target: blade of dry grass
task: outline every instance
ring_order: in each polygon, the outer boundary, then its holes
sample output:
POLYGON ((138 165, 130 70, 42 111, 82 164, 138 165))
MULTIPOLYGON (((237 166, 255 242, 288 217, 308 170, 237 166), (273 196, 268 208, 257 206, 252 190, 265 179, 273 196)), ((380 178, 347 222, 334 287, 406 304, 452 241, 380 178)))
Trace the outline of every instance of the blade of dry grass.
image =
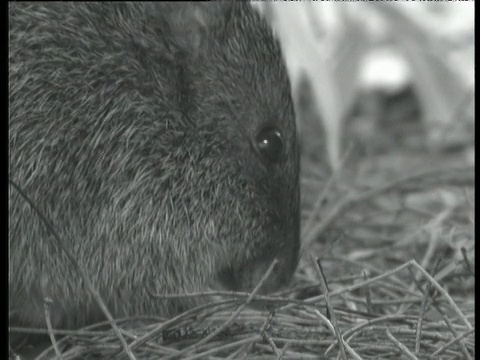
MULTIPOLYGON (((447 316, 443 315, 443 318, 449 329, 452 333, 454 337, 454 338, 458 338, 459 336, 453 325, 450 320, 447 316)), ((465 345, 465 343, 462 338, 460 341, 459 339, 459 344, 461 348, 463 354, 466 360, 472 360, 472 358, 469 353, 465 345)))
POLYGON ((341 353, 344 360, 347 360, 343 338, 337 322, 332 303, 331 303, 329 295, 330 293, 326 279, 321 267, 321 265, 318 258, 312 257, 312 261, 319 280, 320 281, 321 289, 325 296, 325 300, 327 305, 327 311, 328 309, 327 317, 330 317, 334 330, 335 335, 337 338, 341 353))
POLYGON ((386 333, 388 337, 400 350, 405 356, 412 360, 418 360, 418 359, 413 353, 408 350, 408 348, 399 341, 392 335, 388 329, 387 328, 386 333))
POLYGON ((447 343, 432 354, 432 357, 434 357, 438 356, 444 352, 451 346, 460 341, 469 335, 474 333, 475 331, 476 330, 472 328, 460 335, 456 337, 447 343))
POLYGON ((421 272, 444 297, 450 304, 456 313, 469 330, 473 330, 473 328, 469 321, 458 307, 458 306, 445 289, 424 269, 414 260, 411 260, 409 263, 414 266, 417 270, 421 272))
POLYGON ((59 349, 53 330, 51 322, 50 311, 50 307, 53 302, 50 298, 46 297, 44 300, 44 305, 45 317, 47 328, 48 333, 53 347, 56 355, 59 360, 63 360, 63 358, 60 350, 59 349))

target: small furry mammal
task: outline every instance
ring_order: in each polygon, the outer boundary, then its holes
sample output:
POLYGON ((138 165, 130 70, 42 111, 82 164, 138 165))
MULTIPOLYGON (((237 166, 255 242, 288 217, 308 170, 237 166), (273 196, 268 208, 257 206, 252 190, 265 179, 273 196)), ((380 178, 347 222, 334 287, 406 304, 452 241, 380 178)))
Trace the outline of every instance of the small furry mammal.
MULTIPOLYGON (((9 111, 9 175, 50 219, 81 267, 85 270, 114 317, 148 314, 170 315, 193 304, 155 299, 149 293, 182 293, 209 289, 252 290, 276 256, 279 262, 262 292, 269 292, 287 284, 297 266, 299 249, 299 157, 294 113, 289 82, 278 44, 260 16, 247 3, 161 3, 9 2, 9 111)), ((45 326, 43 298, 52 298, 52 326, 66 328, 79 327, 105 318, 64 254, 46 240, 51 235, 37 215, 13 187, 9 189, 9 281, 11 325, 45 326)))

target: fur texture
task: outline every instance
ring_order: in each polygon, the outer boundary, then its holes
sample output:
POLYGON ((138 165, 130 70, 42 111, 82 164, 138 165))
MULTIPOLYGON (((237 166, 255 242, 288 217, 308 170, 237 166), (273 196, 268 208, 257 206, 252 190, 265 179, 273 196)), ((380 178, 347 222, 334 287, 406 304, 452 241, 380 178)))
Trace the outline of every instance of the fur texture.
MULTIPOLYGON (((79 263, 86 271, 114 316, 146 314, 168 315, 193 304, 153 299, 148 293, 181 293, 216 288, 251 290, 276 256, 280 261, 263 292, 268 292, 287 284, 297 265, 299 244, 299 164, 294 114, 289 83, 279 47, 264 21, 246 3, 95 3, 73 2, 30 3, 9 2, 9 51, 9 140, 10 178, 19 184, 52 222, 79 263), (284 155, 277 164, 266 161, 256 147, 255 136, 266 127, 275 127, 282 134, 284 155)), ((44 326, 43 298, 47 296, 53 300, 52 317, 55 326, 78 327, 104 318, 64 254, 45 239, 51 235, 33 211, 14 189, 9 190, 9 280, 11 323, 44 326)))

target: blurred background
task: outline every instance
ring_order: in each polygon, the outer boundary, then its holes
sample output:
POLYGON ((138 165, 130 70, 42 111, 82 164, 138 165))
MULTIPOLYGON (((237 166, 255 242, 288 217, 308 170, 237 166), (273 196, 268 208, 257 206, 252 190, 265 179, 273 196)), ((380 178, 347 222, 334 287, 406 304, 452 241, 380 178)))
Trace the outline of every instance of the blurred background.
POLYGON ((263 13, 274 28, 282 44, 290 74, 302 135, 303 153, 317 159, 323 157, 333 169, 339 166, 341 157, 350 146, 355 154, 376 154, 398 147, 428 151, 447 151, 460 148, 464 149, 469 162, 473 164, 474 108, 474 1, 456 1, 449 2, 253 2, 255 6, 263 13), (465 147, 467 141, 473 146, 465 147))
POLYGON ((413 259, 433 273, 438 272, 446 285, 470 313, 474 290, 474 276, 464 274, 465 263, 474 261, 474 52, 474 1, 370 2, 304 2, 253 2, 275 29, 284 50, 295 101, 302 148, 301 171, 302 217, 301 234, 304 258, 297 276, 297 284, 307 283, 316 277, 307 256, 315 254, 321 258, 328 277, 357 275, 361 269, 387 270, 413 259))

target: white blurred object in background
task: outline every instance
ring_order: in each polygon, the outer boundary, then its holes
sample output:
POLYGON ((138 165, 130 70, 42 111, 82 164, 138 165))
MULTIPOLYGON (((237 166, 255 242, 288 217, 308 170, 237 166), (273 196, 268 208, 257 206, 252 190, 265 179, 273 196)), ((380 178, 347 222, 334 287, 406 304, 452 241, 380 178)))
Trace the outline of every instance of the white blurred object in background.
POLYGON ((360 87, 370 88, 397 89, 405 86, 412 80, 412 75, 410 67, 406 59, 393 48, 389 47, 383 47, 372 51, 362 60, 362 65, 360 73, 357 80, 360 87))
POLYGON ((467 113, 474 113, 468 106, 474 90, 474 44, 473 40, 474 18, 474 3, 470 1, 456 2, 398 2, 392 3, 288 2, 259 2, 254 4, 270 18, 284 49, 294 94, 302 74, 307 74, 311 82, 315 103, 324 123, 327 136, 330 159, 334 168, 339 164, 341 123, 355 98, 356 91, 361 87, 392 88, 400 87, 410 81, 414 83, 425 111, 425 121, 431 124, 430 137, 434 140, 463 115, 460 110, 465 107, 467 113), (390 51, 393 45, 396 51, 390 51))

